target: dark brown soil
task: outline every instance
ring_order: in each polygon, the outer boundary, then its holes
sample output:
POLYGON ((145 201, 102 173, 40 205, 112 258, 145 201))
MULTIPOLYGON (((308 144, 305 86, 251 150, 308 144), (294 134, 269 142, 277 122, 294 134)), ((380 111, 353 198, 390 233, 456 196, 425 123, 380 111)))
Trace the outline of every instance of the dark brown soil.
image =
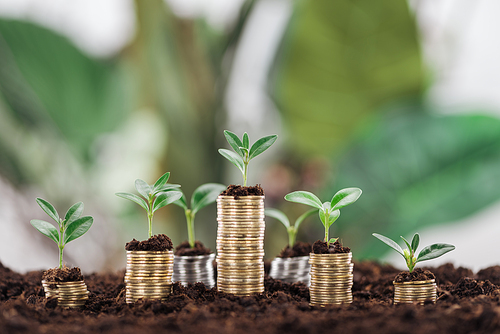
POLYGON ((492 284, 500 285, 500 266, 493 266, 488 268, 480 270, 477 274, 478 279, 482 280, 486 280, 486 279, 490 280, 492 284))
MULTIPOLYGON (((174 284, 173 293, 166 302, 140 301, 132 305, 125 304, 123 271, 115 274, 92 274, 86 276, 85 281, 90 292, 89 299, 82 310, 66 310, 45 299, 41 283, 42 272, 38 271, 20 275, 0 265, 0 333, 49 333, 53 334, 72 333, 96 334, 100 333, 129 334, 142 332, 165 333, 241 334, 246 333, 270 334, 363 333, 454 333, 500 333, 500 288, 489 281, 472 277, 463 277, 453 284, 447 277, 457 277, 463 268, 456 269, 451 265, 432 268, 437 280, 448 283, 438 285, 438 299, 435 305, 393 305, 393 279, 399 270, 387 265, 381 265, 371 262, 355 262, 354 269, 353 304, 323 308, 309 307, 309 291, 302 283, 288 284, 265 277, 265 293, 248 297, 238 297, 218 292, 215 288, 208 291, 202 283, 185 287, 174 284), (446 275, 440 276, 446 270, 446 275)), ((490 267, 481 273, 494 272, 490 267)))
POLYGON ((278 257, 282 258, 286 258, 303 256, 307 256, 311 253, 312 249, 312 247, 310 243, 308 243, 297 241, 293 246, 291 249, 288 245, 283 249, 282 249, 278 257))
POLYGON ((435 275, 432 272, 428 270, 424 270, 421 268, 415 268, 411 273, 407 271, 400 272, 395 278, 394 281, 399 283, 406 282, 419 281, 423 281, 435 279, 435 275))
POLYGON ((344 253, 348 253, 351 251, 349 247, 343 247, 339 240, 335 241, 334 243, 330 243, 329 246, 326 242, 319 240, 318 240, 312 244, 312 252, 315 254, 327 254, 344 253))
POLYGON ((262 189, 260 185, 252 186, 248 186, 244 187, 240 185, 229 185, 226 190, 221 193, 220 195, 225 196, 234 196, 235 201, 236 200, 240 197, 249 196, 264 196, 264 192, 263 187, 262 189))
POLYGON ((125 244, 125 249, 128 251, 165 251, 173 249, 173 244, 170 238, 164 234, 158 234, 160 235, 155 235, 148 239, 144 241, 139 241, 135 239, 125 244))
POLYGON ((209 248, 205 247, 200 241, 195 241, 195 247, 191 249, 189 242, 185 241, 178 245, 175 249, 174 255, 177 256, 187 256, 208 255, 212 253, 212 252, 209 248))
POLYGON ((81 272, 80 268, 77 267, 69 268, 65 266, 62 269, 58 268, 51 268, 44 272, 42 276, 42 280, 46 280, 48 282, 71 282, 83 280, 83 276, 81 272))

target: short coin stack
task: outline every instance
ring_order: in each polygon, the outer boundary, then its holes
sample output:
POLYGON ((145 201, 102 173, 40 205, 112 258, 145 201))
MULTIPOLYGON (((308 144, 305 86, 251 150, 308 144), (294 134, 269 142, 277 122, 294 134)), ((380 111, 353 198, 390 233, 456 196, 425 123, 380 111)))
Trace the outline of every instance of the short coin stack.
POLYGON ((310 284, 310 271, 309 256, 298 256, 300 257, 280 258, 275 258, 271 263, 271 267, 269 275, 270 276, 275 279, 278 279, 282 281, 287 283, 302 282, 309 286, 310 284))
POLYGON ((256 293, 262 293, 264 289, 264 233, 265 229, 264 214, 264 196, 243 196, 237 199, 232 196, 218 196, 217 201, 217 219, 218 223, 217 240, 217 285, 218 291, 240 295, 250 295, 256 293))
POLYGON ((206 287, 210 289, 215 286, 214 270, 213 265, 213 261, 215 257, 215 254, 211 254, 207 255, 187 256, 174 256, 174 264, 172 281, 175 282, 179 281, 185 286, 189 283, 193 283, 200 282, 204 283, 206 287))
POLYGON ((58 305, 59 306, 67 308, 76 308, 83 307, 88 298, 89 293, 86 285, 83 280, 78 281, 66 282, 48 282, 43 279, 42 284, 45 291, 46 298, 57 297, 58 305))
POLYGON ((333 304, 352 303, 353 268, 353 264, 351 263, 352 253, 321 254, 310 253, 310 260, 311 267, 310 306, 323 306, 333 304))
POLYGON ((126 290, 126 303, 133 303, 140 299, 152 299, 165 300, 171 293, 172 289, 173 255, 173 251, 127 251, 127 262, 125 278, 126 290))
POLYGON ((393 281, 394 287, 394 304, 405 303, 412 303, 423 304, 428 301, 435 303, 436 301, 437 287, 434 279, 430 280, 405 282, 398 283, 393 281))

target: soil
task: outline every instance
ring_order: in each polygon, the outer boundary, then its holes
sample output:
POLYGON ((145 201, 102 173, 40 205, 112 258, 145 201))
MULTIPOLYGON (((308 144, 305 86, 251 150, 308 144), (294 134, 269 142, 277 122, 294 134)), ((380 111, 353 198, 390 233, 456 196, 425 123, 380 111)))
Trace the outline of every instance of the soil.
POLYGON ((304 256, 309 256, 312 250, 312 247, 310 243, 308 243, 297 241, 293 246, 291 249, 288 245, 283 249, 282 249, 278 257, 283 258, 297 257, 304 256))
POLYGON ((225 196, 234 196, 235 201, 236 200, 240 198, 238 197, 251 196, 264 196, 264 192, 263 187, 262 189, 260 185, 252 186, 246 186, 244 187, 240 185, 229 185, 226 190, 221 193, 220 195, 225 196))
POLYGON ((65 266, 62 269, 58 268, 51 268, 44 272, 41 279, 51 283, 54 282, 70 282, 79 281, 83 280, 83 276, 81 272, 80 268, 77 267, 69 268, 65 266))
POLYGON ((165 251, 173 249, 173 244, 170 238, 164 234, 158 234, 160 235, 155 235, 148 239, 144 241, 139 241, 135 239, 125 244, 125 249, 128 251, 165 251))
POLYGON ((398 283, 406 282, 419 281, 423 281, 435 279, 435 275, 432 272, 428 270, 424 270, 421 268, 415 268, 411 273, 407 271, 404 271, 400 273, 395 277, 394 281, 398 283))
POLYGON ((328 246, 327 242, 326 242, 319 240, 318 240, 312 244, 312 252, 315 254, 330 254, 343 253, 347 253, 351 252, 350 248, 348 247, 343 247, 339 240, 335 241, 334 243, 330 243, 328 246))
POLYGON ((454 333, 500 333, 500 287, 489 281, 498 279, 496 267, 482 269, 481 275, 456 278, 468 269, 456 268, 450 264, 434 268, 423 268, 435 273, 438 284, 438 298, 436 304, 418 305, 393 305, 393 278, 399 271, 391 266, 368 262, 354 262, 353 304, 321 308, 309 306, 309 291, 302 283, 288 284, 265 277, 265 293, 247 297, 239 297, 217 292, 216 288, 207 290, 203 284, 190 285, 186 288, 174 283, 173 293, 166 302, 150 301, 141 301, 131 305, 126 304, 123 279, 124 271, 113 274, 86 274, 85 281, 90 292, 89 299, 82 309, 68 310, 57 307, 53 300, 46 300, 41 286, 42 270, 20 275, 0 265, 0 333, 87 333, 134 334, 140 332, 206 334, 245 333, 276 334, 357 333, 454 333), (495 274, 489 278, 488 273, 495 274))
POLYGON ((192 249, 188 241, 184 241, 179 245, 175 248, 174 256, 189 256, 208 255, 212 253, 213 253, 210 249, 206 247, 199 241, 195 241, 194 249, 193 247, 192 249))

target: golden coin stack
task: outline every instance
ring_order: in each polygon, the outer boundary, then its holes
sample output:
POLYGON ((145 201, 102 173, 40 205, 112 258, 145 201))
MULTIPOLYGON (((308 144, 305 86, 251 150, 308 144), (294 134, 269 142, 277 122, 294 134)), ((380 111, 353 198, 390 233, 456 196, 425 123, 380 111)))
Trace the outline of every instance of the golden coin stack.
POLYGON ((320 254, 310 253, 310 259, 311 269, 310 274, 311 278, 310 287, 310 306, 323 306, 333 304, 352 303, 353 267, 353 263, 351 263, 352 253, 320 254))
POLYGON ((153 299, 166 300, 171 293, 172 289, 172 277, 174 258, 173 251, 127 251, 127 262, 125 278, 126 290, 126 303, 133 303, 140 299, 153 299))
POLYGON ((393 282, 394 286, 394 304, 405 303, 412 303, 423 304, 428 301, 435 303, 436 301, 437 290, 437 286, 434 279, 430 280, 423 281, 403 282, 401 283, 393 282))
POLYGON ((264 289, 264 233, 265 229, 264 212, 264 196, 243 196, 235 200, 233 196, 218 196, 217 201, 217 219, 218 223, 217 240, 217 291, 239 295, 250 295, 256 293, 262 293, 264 289))
POLYGON ((58 305, 59 306, 67 308, 78 308, 83 307, 88 298, 89 293, 86 285, 83 280, 78 281, 66 282, 48 282, 42 279, 42 285, 44 289, 46 298, 57 297, 58 305))

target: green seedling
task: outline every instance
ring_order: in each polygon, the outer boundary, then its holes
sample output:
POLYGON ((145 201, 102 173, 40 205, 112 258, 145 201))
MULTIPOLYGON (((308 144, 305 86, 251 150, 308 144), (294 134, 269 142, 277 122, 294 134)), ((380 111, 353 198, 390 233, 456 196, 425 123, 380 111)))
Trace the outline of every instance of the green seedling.
POLYGON ((144 181, 138 178, 135 182, 136 189, 142 198, 134 194, 121 192, 114 195, 130 200, 138 204, 147 211, 149 229, 148 233, 150 239, 153 236, 152 229, 153 214, 159 209, 178 200, 182 197, 182 192, 178 190, 181 185, 167 184, 168 179, 170 175, 169 171, 160 177, 153 185, 149 185, 144 181))
POLYGON ((188 207, 187 200, 184 194, 182 194, 182 197, 173 203, 184 209, 187 223, 188 235, 188 240, 192 249, 195 245, 195 240, 194 221, 196 213, 201 209, 206 206, 216 201, 216 200, 220 193, 226 189, 225 185, 213 183, 209 183, 200 186, 194 191, 191 200, 191 208, 188 207))
POLYGON ((283 212, 279 210, 270 208, 271 209, 265 209, 265 215, 276 219, 282 223, 286 227, 288 234, 288 247, 291 248, 293 247, 296 241, 296 236, 300 225, 305 219, 318 211, 318 209, 312 209, 299 216, 293 225, 291 225, 289 220, 287 216, 283 212))
POLYGON ((68 209, 64 219, 60 218, 58 213, 54 207, 47 201, 38 197, 36 201, 41 208, 58 224, 59 230, 56 229, 52 224, 42 220, 34 219, 30 221, 31 225, 44 235, 51 239, 58 245, 59 251, 59 268, 62 269, 63 265, 63 251, 66 244, 76 239, 86 233, 93 224, 93 217, 89 216, 80 217, 84 208, 84 204, 81 202, 76 203, 68 209))
POLYGON ((329 227, 340 217, 340 209, 355 202, 360 197, 362 193, 361 189, 357 188, 346 188, 337 192, 333 197, 331 201, 322 203, 317 196, 310 192, 304 191, 297 191, 290 193, 285 196, 285 200, 303 204, 319 209, 319 217, 325 228, 325 241, 329 247, 330 243, 334 242, 338 239, 336 238, 329 239, 329 227))
POLYGON ((226 149, 219 149, 218 152, 238 168, 242 172, 244 182, 243 186, 247 186, 247 177, 248 165, 251 160, 265 151, 276 141, 278 135, 270 135, 259 139, 250 147, 248 134, 245 131, 241 141, 237 135, 225 129, 224 134, 229 144, 233 148, 234 152, 226 149))
POLYGON ((414 234, 411 244, 403 237, 401 236, 408 248, 403 250, 396 242, 389 238, 379 234, 373 233, 372 235, 383 242, 390 247, 400 254, 404 258, 410 273, 412 272, 415 266, 418 262, 434 259, 443 255, 455 249, 455 245, 445 244, 433 244, 424 248, 417 256, 415 254, 420 242, 420 238, 418 233, 414 234))

